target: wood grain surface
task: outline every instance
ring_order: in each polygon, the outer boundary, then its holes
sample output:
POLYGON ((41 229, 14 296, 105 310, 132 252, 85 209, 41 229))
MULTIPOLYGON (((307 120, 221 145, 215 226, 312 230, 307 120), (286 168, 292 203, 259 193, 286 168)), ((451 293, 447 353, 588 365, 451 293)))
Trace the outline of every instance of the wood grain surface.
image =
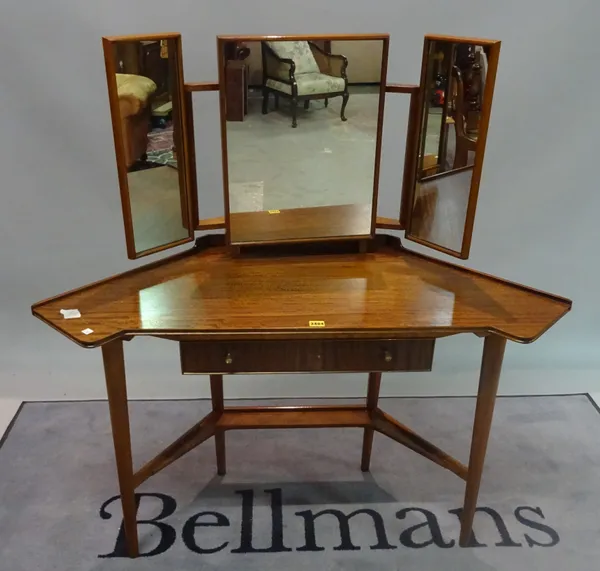
POLYGON ((208 235, 198 241, 199 246, 186 252, 36 304, 32 309, 35 315, 82 346, 95 347, 127 335, 150 335, 180 339, 241 339, 295 338, 318 339, 356 338, 435 338, 464 332, 493 333, 520 342, 532 342, 570 310, 571 301, 418 254, 403 248, 397 238, 380 235, 368 253, 322 254, 269 254, 267 250, 255 254, 235 255, 229 247, 209 245, 223 238, 208 235), (59 309, 80 309, 80 319, 64 319, 59 309), (309 321, 325 321, 323 327, 310 327, 309 321), (88 328, 93 331, 87 335, 81 332, 88 328))
POLYGON ((230 235, 232 244, 258 244, 268 242, 276 242, 356 237, 370 237, 372 233, 372 204, 349 204, 342 205, 288 209, 276 211, 263 211, 230 213, 230 235))
POLYGON ((370 425, 371 420, 368 411, 363 407, 345 406, 333 406, 328 408, 298 407, 287 408, 283 407, 257 407, 251 410, 231 409, 225 409, 216 426, 224 430, 244 429, 291 428, 363 427, 370 425))

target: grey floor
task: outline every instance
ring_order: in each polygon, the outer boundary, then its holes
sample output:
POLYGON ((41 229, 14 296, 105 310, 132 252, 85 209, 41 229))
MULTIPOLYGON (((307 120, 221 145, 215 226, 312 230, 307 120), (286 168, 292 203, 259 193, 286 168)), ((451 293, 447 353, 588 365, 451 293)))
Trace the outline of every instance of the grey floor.
POLYGON ((426 133, 425 154, 431 154, 436 155, 438 154, 441 128, 442 110, 441 108, 430 108, 427 120, 426 133))
POLYGON ((340 120, 341 97, 331 99, 327 108, 322 100, 311 101, 308 111, 301 104, 298 110, 298 128, 291 128, 290 101, 280 98, 279 110, 275 110, 272 96, 269 113, 264 116, 261 111, 262 99, 260 92, 251 91, 248 114, 243 122, 227 122, 230 201, 231 212, 238 212, 338 205, 343 204, 370 204, 372 200, 379 94, 372 88, 355 88, 351 92, 346 110, 347 122, 340 120))
POLYGON ((178 170, 169 166, 158 167, 132 172, 127 175, 128 181, 130 201, 136 251, 140 252, 157 246, 185 238, 189 234, 183 225, 180 197, 178 170))
MULTIPOLYGON (((426 129, 425 154, 437 156, 439 151, 440 136, 441 132, 442 108, 430 108, 428 118, 426 129)), ((448 125, 448 132, 446 154, 446 170, 451 168, 454 161, 455 149, 455 139, 454 124, 448 125)))
MULTIPOLYGON (((174 569, 249 569, 404 570, 441 569, 454 571, 590 571, 598 566, 600 526, 600 444, 596 436, 600 427, 600 415, 585 395, 553 397, 519 397, 498 399, 480 496, 479 507, 494 511, 478 513, 474 522, 478 547, 459 548, 456 544, 460 525, 455 510, 461 505, 464 485, 458 478, 379 434, 375 438, 371 473, 363 474, 359 468, 361 429, 247 431, 227 434, 228 474, 223 478, 214 477, 214 445, 209 441, 147 482, 140 490, 139 527, 143 558, 133 561, 124 557, 119 541, 120 518, 107 403, 26 403, 0 450, 0 568, 12 571, 38 570, 91 571, 174 569), (346 546, 341 545, 341 525, 334 514, 319 516, 314 533, 318 549, 303 549, 310 539, 303 515, 333 509, 346 516, 361 508, 372 512, 351 518, 346 546), (281 549, 269 549, 273 541, 273 489, 281 496, 281 549), (253 496, 251 519, 242 517, 241 500, 253 496), (239 549, 245 535, 256 552, 239 549), (383 523, 377 534, 373 522, 379 517, 383 523), (142 521, 159 519, 163 528, 142 521), (381 548, 382 533, 390 547, 381 548), (197 547, 214 552, 194 552, 197 547)), ((381 407, 466 463, 475 403, 473 398, 382 399, 381 407)), ((209 401, 148 401, 130 403, 135 466, 141 465, 211 409, 209 401)))

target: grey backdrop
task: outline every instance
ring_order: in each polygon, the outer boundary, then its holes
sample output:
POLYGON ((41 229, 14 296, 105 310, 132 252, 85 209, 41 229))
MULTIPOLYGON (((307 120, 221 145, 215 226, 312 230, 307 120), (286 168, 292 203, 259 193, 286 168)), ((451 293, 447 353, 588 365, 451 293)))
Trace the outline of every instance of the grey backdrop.
MULTIPOLYGON (((30 316, 31 303, 136 265, 126 259, 100 37, 104 35, 171 31, 182 32, 186 81, 216 80, 215 35, 221 33, 390 32, 391 40, 388 80, 394 82, 418 83, 423 34, 432 32, 502 39, 503 43, 470 266, 575 299, 574 311, 532 347, 509 344, 502 386, 504 392, 600 391, 600 304, 598 300, 600 191, 597 184, 600 78, 597 68, 596 33, 600 10, 597 0, 506 0, 502 3, 473 0, 302 1, 240 0, 160 2, 156 0, 85 2, 78 0, 47 2, 2 0, 0 24, 0 162, 2 205, 0 212, 0 397, 39 398, 91 398, 104 396, 100 352, 82 350, 30 316)), ((383 389, 388 394, 440 394, 473 392, 482 341, 468 336, 439 341, 434 374, 390 376, 383 389)), ((132 397, 206 395, 206 377, 180 377, 176 345, 148 338, 127 345, 132 397)), ((217 95, 196 94, 195 111, 201 214, 206 217, 220 214, 222 207, 217 95)), ((356 394, 363 390, 364 378, 335 376, 325 385, 321 376, 284 378, 248 377, 229 380, 228 396, 356 394)), ((381 185, 380 214, 394 216, 398 209, 406 120, 407 100, 395 94, 387 99, 381 185)))

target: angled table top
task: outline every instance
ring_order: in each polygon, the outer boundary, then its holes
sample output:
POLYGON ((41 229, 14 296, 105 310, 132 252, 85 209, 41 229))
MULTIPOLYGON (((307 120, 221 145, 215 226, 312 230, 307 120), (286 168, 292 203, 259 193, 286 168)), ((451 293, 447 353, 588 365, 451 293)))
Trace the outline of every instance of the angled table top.
POLYGON ((405 250, 396 237, 377 236, 377 247, 371 253, 297 254, 276 255, 252 254, 235 256, 227 247, 211 244, 223 239, 219 236, 206 236, 191 250, 35 304, 32 313, 83 347, 96 347, 115 339, 131 335, 145 335, 199 338, 392 338, 439 337, 466 332, 481 334, 494 333, 515 341, 529 343, 537 338, 572 308, 570 300, 535 290, 405 250), (82 318, 64 319, 60 309, 79 309, 82 318), (309 321, 325 321, 325 327, 309 327, 309 321))

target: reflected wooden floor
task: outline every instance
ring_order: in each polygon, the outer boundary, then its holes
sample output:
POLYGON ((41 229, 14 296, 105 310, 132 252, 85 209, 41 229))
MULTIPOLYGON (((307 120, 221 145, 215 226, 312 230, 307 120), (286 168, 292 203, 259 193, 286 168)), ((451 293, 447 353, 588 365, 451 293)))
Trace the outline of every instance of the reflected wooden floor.
POLYGON ((473 170, 468 170, 450 174, 444 177, 420 184, 417 190, 412 226, 412 233, 422 239, 445 247, 455 251, 461 250, 470 191, 470 184, 473 170))
POLYGON ((299 208, 277 211, 246 212, 234 213, 230 214, 231 238, 232 243, 256 243, 286 240, 299 240, 356 236, 369 236, 371 231, 371 216, 372 208, 371 204, 351 204, 346 205, 305 208, 299 208))

